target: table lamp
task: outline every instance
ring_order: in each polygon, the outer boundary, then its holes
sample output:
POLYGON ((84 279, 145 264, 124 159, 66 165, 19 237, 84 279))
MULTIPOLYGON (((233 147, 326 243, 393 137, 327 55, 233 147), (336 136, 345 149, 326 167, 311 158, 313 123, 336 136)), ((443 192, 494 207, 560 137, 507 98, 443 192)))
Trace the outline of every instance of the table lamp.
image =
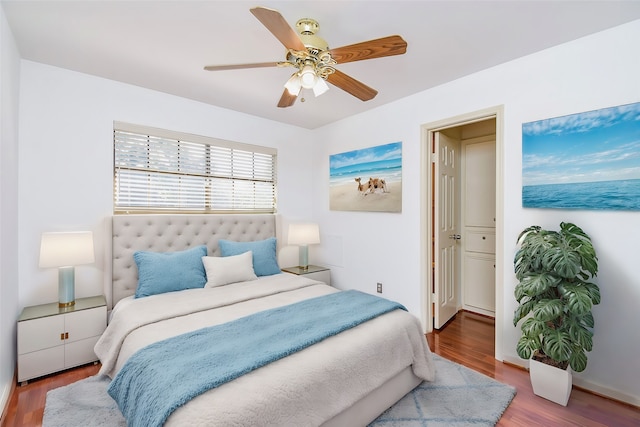
POLYGON ((46 268, 58 267, 59 307, 69 307, 75 305, 75 265, 89 264, 94 262, 94 254, 93 237, 92 232, 86 231, 81 232, 47 232, 42 234, 40 252, 39 267, 46 268))
POLYGON ((288 241, 290 245, 299 245, 299 267, 304 270, 308 269, 309 262, 308 261, 308 245, 313 244, 320 244, 319 229, 317 224, 308 223, 304 224, 289 224, 288 241))

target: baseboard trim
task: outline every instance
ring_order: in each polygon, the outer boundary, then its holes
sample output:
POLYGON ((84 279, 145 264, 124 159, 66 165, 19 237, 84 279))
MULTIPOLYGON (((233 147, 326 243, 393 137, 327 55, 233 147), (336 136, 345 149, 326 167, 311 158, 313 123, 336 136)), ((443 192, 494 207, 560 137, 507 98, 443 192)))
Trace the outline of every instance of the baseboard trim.
POLYGON ((2 388, 2 392, 0 395, 0 407, 3 407, 2 412, 0 416, 0 425, 4 426, 11 397, 15 391, 16 383, 16 377, 15 371, 10 384, 4 384, 2 388))
POLYGON ((528 361, 525 361, 517 357, 514 357, 509 355, 505 355, 503 359, 503 363, 507 363, 510 365, 517 367, 522 368, 528 371, 528 361))
POLYGON ((608 387, 579 378, 574 375, 573 380, 574 387, 578 388, 583 391, 605 398, 612 400, 640 409, 640 397, 629 395, 620 391, 612 389, 608 387))
MULTIPOLYGON (((573 387, 577 388, 583 391, 624 404, 639 408, 640 408, 640 397, 630 395, 608 387, 579 378, 575 375, 573 375, 573 387)), ((528 370, 528 362, 516 357, 509 356, 505 356, 503 363, 527 370, 528 370)))

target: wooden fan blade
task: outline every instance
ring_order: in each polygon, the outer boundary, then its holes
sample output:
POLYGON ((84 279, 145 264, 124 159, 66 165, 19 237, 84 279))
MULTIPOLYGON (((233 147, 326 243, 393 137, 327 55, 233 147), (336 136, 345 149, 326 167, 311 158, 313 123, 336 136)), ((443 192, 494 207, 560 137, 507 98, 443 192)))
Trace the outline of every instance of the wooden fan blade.
POLYGON ((275 67, 279 66, 280 62, 269 62, 265 63, 241 64, 232 65, 208 66, 204 66, 204 70, 211 71, 234 70, 239 69, 260 68, 271 67, 275 67))
POLYGON ((367 101, 373 99, 379 93, 374 89, 343 73, 338 70, 334 70, 336 71, 328 76, 327 81, 363 101, 367 101))
POLYGON ((295 31, 291 27, 278 11, 263 7, 255 7, 250 9, 251 13, 284 45, 288 49, 292 49, 298 51, 306 51, 306 48, 295 31))
POLYGON ((286 108, 292 106, 295 102, 298 96, 290 94, 290 92, 285 88, 277 106, 281 108, 286 108))
POLYGON ((339 64, 388 56, 398 55, 406 53, 407 43, 400 35, 395 35, 359 43, 347 46, 331 49, 329 51, 333 59, 339 64))

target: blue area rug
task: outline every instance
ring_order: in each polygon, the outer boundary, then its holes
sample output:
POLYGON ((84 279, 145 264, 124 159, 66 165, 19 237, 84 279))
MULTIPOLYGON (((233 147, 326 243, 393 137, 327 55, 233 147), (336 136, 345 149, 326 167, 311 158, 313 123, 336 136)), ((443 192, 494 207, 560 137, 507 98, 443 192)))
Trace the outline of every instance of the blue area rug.
POLYGON ((377 418, 369 427, 408 427, 420 426, 437 427, 494 426, 498 421, 516 394, 516 389, 463 366, 434 355, 436 366, 436 379, 432 382, 424 382, 377 418))
MULTIPOLYGON (((460 365, 434 355, 436 366, 436 380, 432 382, 424 382, 376 419, 370 426, 377 427, 405 427, 426 426, 431 427, 494 426, 515 395, 515 388, 498 382, 493 379, 460 365)), ((94 376, 48 392, 43 420, 43 427, 125 427, 126 423, 114 401, 106 392, 110 378, 103 376, 94 376)))

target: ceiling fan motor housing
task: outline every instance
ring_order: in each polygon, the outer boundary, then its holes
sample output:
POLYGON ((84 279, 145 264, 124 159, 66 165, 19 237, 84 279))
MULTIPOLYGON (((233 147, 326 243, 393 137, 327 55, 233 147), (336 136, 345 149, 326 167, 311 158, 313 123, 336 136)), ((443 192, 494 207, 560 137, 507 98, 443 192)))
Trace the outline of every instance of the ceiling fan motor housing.
POLYGON ((316 34, 319 29, 319 25, 317 21, 309 18, 304 18, 297 21, 296 27, 300 35, 300 39, 307 48, 316 51, 316 53, 329 50, 327 42, 322 38, 316 35, 316 34))

